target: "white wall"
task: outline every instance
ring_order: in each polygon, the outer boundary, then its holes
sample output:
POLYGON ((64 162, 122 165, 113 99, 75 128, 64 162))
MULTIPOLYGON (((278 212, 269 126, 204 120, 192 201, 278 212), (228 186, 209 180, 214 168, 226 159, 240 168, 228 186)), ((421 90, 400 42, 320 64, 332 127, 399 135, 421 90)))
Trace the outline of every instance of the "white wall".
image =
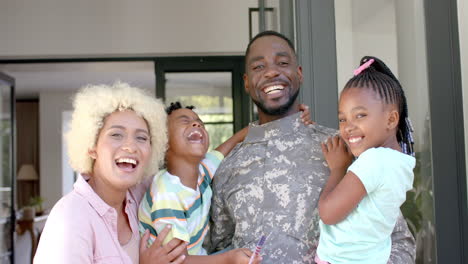
POLYGON ((352 71, 359 65, 359 60, 365 55, 372 55, 380 58, 387 64, 403 85, 407 96, 411 118, 415 129, 416 148, 430 148, 427 123, 429 118, 427 80, 426 51, 423 0, 397 0, 393 1, 383 0, 359 0, 345 1, 335 0, 335 13, 337 48, 338 82, 339 92, 352 75, 352 71))
POLYGON ((335 0, 335 17, 336 39, 337 65, 338 88, 340 92, 344 86, 349 79, 352 75, 353 69, 358 65, 359 61, 354 59, 353 38, 352 10, 352 1, 347 1, 335 0))
POLYGON ((415 147, 416 151, 427 150, 431 149, 429 133, 430 126, 429 97, 427 73, 426 44, 424 6, 423 0, 395 0, 397 33, 398 72, 396 72, 403 87, 407 98, 410 118, 415 129, 414 136, 416 142, 415 147))
POLYGON ((395 12, 395 2, 386 0, 353 0, 352 5, 353 44, 354 65, 358 65, 360 59, 365 55, 373 55, 383 60, 394 73, 398 73, 396 25, 395 12))
POLYGON ((62 196, 62 186, 63 182, 62 177, 62 134, 62 112, 72 110, 72 97, 73 93, 61 92, 42 92, 39 97, 40 143, 40 192, 44 199, 44 208, 51 208, 62 196))
MULTIPOLYGON (((69 159, 66 141, 64 136, 62 136, 60 143, 62 147, 61 148, 62 159, 60 164, 62 169, 61 177, 62 183, 62 187, 61 191, 62 195, 67 193, 73 190, 74 179, 74 175, 75 175, 73 170, 69 164, 69 159)), ((70 125, 72 117, 72 111, 62 111, 61 128, 62 134, 70 130, 70 125)))
MULTIPOLYGON (((248 42, 249 25, 248 20, 248 7, 258 7, 258 0, 233 1, 229 0, 200 0, 194 1, 172 0, 102 0, 98 1, 88 0, 73 1, 69 0, 43 0, 39 1, 21 0, 0 0, 0 34, 2 42, 0 46, 0 58, 74 57, 101 56, 121 56, 199 54, 209 55, 214 53, 243 54, 248 42)), ((71 93, 67 92, 40 92, 40 160, 41 174, 40 193, 45 199, 45 207, 50 208, 63 194, 70 184, 62 180, 62 171, 67 169, 62 166, 62 112, 71 110, 71 93)), ((268 5, 279 6, 279 1, 268 1, 268 5)))
POLYGON ((465 144, 465 153, 466 161, 465 165, 467 170, 467 190, 468 188, 468 4, 466 0, 458 0, 458 12, 459 28, 460 50, 461 60, 462 84, 464 112, 465 144))
POLYGON ((359 66, 360 59, 365 55, 370 55, 378 57, 384 61, 397 76, 398 74, 397 45, 395 13, 395 5, 394 1, 382 0, 357 0, 347 1, 335 0, 336 45, 337 53, 338 88, 339 92, 352 75, 353 70, 359 66))
POLYGON ((258 7, 258 1, 204 0, 191 1, 175 0, 137 0, 133 1, 123 0, 82 0, 78 1, 52 0, 33 1, 29 0, 0 0, 0 34, 2 41, 0 48, 0 57, 42 56, 82 56, 162 54, 187 53, 193 54, 202 53, 243 53, 248 42, 248 7, 258 7))

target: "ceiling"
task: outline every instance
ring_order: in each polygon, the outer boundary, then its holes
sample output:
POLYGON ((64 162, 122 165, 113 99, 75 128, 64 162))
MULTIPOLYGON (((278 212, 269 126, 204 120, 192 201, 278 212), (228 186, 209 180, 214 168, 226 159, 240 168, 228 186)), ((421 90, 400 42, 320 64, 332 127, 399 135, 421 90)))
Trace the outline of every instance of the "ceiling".
MULTIPOLYGON (((8 64, 0 64, 0 71, 14 78, 16 83, 15 87, 16 97, 19 99, 38 99, 40 93, 49 92, 74 92, 85 85, 92 84, 111 84, 119 80, 130 84, 134 86, 146 89, 154 93, 155 91, 155 71, 153 61, 139 61, 137 62, 85 62, 63 63, 40 63, 8 64)), ((205 94, 221 96, 231 96, 231 78, 230 73, 208 72, 202 73, 170 73, 165 76, 167 80, 166 95, 175 95, 179 94, 188 95, 205 94)))
POLYGON ((154 65, 152 61, 147 62, 91 62, 69 63, 37 63, 15 64, 0 64, 0 72, 4 72, 14 78, 16 83, 15 88, 16 95, 18 99, 32 99, 39 98, 39 93, 46 92, 73 92, 86 85, 91 84, 111 84, 118 80, 129 83, 134 86, 155 91, 155 82, 154 65))

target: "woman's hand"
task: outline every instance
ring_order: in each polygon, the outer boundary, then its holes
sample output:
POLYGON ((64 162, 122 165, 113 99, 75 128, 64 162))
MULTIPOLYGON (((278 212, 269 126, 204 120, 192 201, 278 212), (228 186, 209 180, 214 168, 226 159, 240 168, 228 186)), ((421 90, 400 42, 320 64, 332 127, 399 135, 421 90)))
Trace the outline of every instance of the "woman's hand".
MULTIPOLYGON (((346 144, 340 136, 329 137, 326 143, 322 143, 321 145, 324 156, 331 171, 332 170, 339 169, 345 172, 349 166, 352 162, 353 156, 351 152, 347 148, 346 144)), ((343 175, 344 177, 344 172, 343 175)))
POLYGON ((186 243, 177 239, 173 239, 163 246, 162 245, 165 238, 171 229, 170 225, 166 225, 166 226, 163 230, 158 236, 154 242, 150 247, 147 247, 148 240, 150 236, 149 232, 150 231, 146 230, 140 242, 140 248, 139 263, 142 264, 182 264, 186 257, 183 253, 185 252, 186 247, 186 243))
POLYGON ((315 122, 311 120, 310 111, 308 106, 304 104, 299 104, 299 111, 301 111, 301 120, 305 125, 314 124, 315 124, 315 122))
MULTIPOLYGON (((241 249, 235 249, 228 252, 228 256, 229 260, 228 263, 237 264, 248 264, 253 253, 248 249, 244 248, 239 248, 241 249)), ((257 255, 256 255, 253 260, 252 264, 260 264, 262 260, 261 256, 257 255)))

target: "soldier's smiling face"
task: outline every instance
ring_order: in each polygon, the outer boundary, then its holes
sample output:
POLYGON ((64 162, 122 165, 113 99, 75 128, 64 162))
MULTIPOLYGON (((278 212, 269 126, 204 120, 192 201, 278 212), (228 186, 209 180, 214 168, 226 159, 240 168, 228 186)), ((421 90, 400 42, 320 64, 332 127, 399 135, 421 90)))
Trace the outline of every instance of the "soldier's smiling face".
POLYGON ((302 69, 297 63, 297 59, 293 50, 284 39, 276 36, 264 36, 255 40, 251 45, 248 53, 246 57, 246 72, 244 75, 244 83, 245 89, 259 109, 259 111, 272 116, 281 115, 288 111, 294 103, 298 95, 300 84, 303 82, 302 69))

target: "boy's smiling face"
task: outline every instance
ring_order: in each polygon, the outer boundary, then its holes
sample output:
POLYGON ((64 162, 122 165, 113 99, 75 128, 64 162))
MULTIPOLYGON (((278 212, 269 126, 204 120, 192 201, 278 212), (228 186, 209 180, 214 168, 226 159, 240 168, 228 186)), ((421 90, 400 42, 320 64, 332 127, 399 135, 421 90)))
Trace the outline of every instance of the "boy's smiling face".
POLYGON ((208 150, 209 142, 209 137, 203 123, 195 112, 189 109, 182 108, 174 111, 168 116, 168 131, 169 143, 168 154, 174 154, 178 156, 185 156, 187 155, 192 157, 203 158, 208 150))

